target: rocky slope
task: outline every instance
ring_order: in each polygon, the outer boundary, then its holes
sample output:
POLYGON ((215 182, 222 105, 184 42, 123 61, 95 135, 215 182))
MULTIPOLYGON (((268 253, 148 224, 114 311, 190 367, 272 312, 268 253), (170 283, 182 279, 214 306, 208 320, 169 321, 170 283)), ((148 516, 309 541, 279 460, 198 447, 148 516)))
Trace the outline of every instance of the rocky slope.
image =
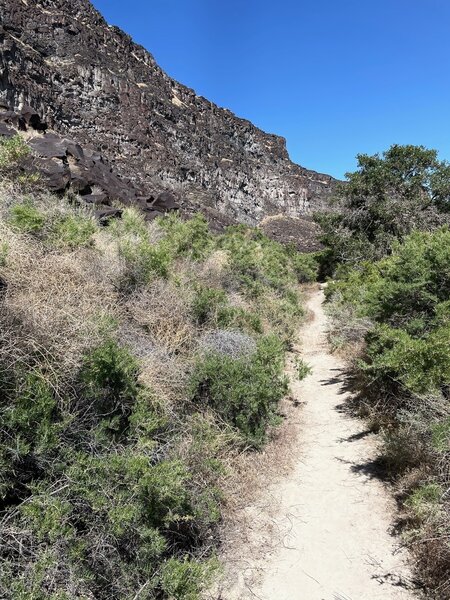
MULTIPOLYGON (((123 181, 133 189, 131 202, 137 199, 148 209, 162 191, 173 191, 187 212, 200 208, 219 221, 235 221, 256 224, 269 215, 282 214, 289 217, 298 217, 326 204, 334 183, 331 177, 306 170, 290 161, 284 139, 263 132, 250 123, 215 105, 169 77, 159 68, 151 55, 116 27, 109 26, 88 0, 0 0, 0 112, 0 120, 8 122, 7 111, 35 110, 43 126, 35 135, 44 137, 46 128, 85 147, 91 146, 123 181)), ((105 192, 100 183, 98 193, 105 192)))

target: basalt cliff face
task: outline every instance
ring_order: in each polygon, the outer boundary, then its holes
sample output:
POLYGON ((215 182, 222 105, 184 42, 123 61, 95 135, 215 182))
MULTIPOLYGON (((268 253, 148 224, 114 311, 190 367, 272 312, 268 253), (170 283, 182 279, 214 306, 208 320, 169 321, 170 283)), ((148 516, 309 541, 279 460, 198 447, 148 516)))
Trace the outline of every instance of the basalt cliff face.
MULTIPOLYGON (((89 164, 102 162, 122 182, 117 188, 131 188, 130 201, 139 203, 151 213, 156 198, 169 191, 174 193, 181 208, 188 212, 200 209, 219 222, 242 222, 255 225, 272 215, 281 214, 285 217, 301 217, 326 204, 334 185, 333 178, 303 168, 290 161, 283 138, 265 133, 250 123, 215 105, 172 79, 160 69, 151 55, 116 27, 109 25, 87 0, 0 0, 0 121, 17 127, 23 112, 27 116, 25 128, 32 126, 35 137, 46 138, 59 147, 76 142, 78 156, 68 153, 58 157, 46 151, 42 140, 34 141, 34 149, 45 160, 63 159, 67 167, 79 158, 80 150, 89 156, 89 164)), ((112 196, 111 183, 103 185, 95 180, 97 193, 112 196)), ((80 191, 92 197, 92 185, 80 186, 80 191)))

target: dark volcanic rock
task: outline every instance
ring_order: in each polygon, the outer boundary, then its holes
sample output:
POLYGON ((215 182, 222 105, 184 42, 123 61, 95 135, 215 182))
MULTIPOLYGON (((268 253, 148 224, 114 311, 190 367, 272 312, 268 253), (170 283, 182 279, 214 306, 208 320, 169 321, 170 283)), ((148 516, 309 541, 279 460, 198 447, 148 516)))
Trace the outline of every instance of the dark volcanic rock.
POLYGON ((40 119, 29 119, 21 113, 10 112, 0 112, 0 137, 10 138, 22 134, 33 154, 20 166, 26 173, 39 173, 41 182, 52 192, 63 193, 69 189, 82 196, 86 203, 96 207, 96 213, 100 220, 104 221, 112 217, 120 216, 122 211, 111 206, 115 203, 140 205, 149 219, 179 208, 172 193, 166 192, 160 194, 156 200, 151 196, 144 200, 133 184, 117 175, 104 157, 90 149, 85 148, 72 140, 51 132, 46 133, 46 129, 40 119))
POLYGON ((306 216, 301 218, 297 218, 279 215, 266 217, 259 225, 260 229, 269 237, 279 242, 286 244, 291 244, 297 248, 300 252, 315 252, 324 248, 319 241, 320 229, 319 225, 313 221, 312 217, 306 216))
MULTIPOLYGON (((168 77, 158 66, 151 55, 117 28, 108 25, 87 0, 0 0, 0 109, 14 111, 16 128, 30 127, 43 133, 48 127, 61 137, 46 135, 30 142, 43 160, 66 161, 71 157, 77 162, 77 169, 68 164, 72 186, 87 194, 95 182, 109 198, 115 188, 125 196, 125 176, 130 177, 129 186, 133 189, 126 201, 135 201, 137 196, 149 199, 139 203, 150 217, 160 210, 159 204, 175 206, 179 204, 188 213, 201 207, 213 223, 240 221, 255 225, 268 215, 281 213, 296 218, 324 205, 335 182, 331 177, 306 170, 290 161, 282 138, 264 133, 250 123, 217 106, 168 77), (86 155, 86 147, 94 147, 101 155, 86 155), (160 194, 172 189, 173 195, 161 200, 160 194), (111 168, 122 183, 117 188, 111 168)), ((55 186, 62 185, 67 177, 67 165, 47 168, 55 186)))

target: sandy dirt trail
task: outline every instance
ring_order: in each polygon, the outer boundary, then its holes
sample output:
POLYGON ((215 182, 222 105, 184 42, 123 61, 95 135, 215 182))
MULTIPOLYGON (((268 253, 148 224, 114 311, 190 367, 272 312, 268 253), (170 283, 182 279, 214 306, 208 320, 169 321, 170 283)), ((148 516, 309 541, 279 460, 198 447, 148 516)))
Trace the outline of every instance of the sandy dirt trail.
POLYGON ((273 484, 247 510, 252 530, 239 549, 239 537, 233 541, 235 550, 228 553, 237 565, 233 575, 215 597, 224 600, 247 599, 274 600, 407 600, 419 597, 415 594, 406 552, 399 549, 399 541, 390 534, 395 517, 394 501, 383 483, 376 477, 374 463, 377 453, 378 437, 367 431, 364 422, 349 415, 345 402, 348 394, 343 388, 344 364, 329 351, 326 338, 327 319, 323 309, 324 291, 318 290, 313 292, 308 301, 311 318, 301 332, 301 356, 312 368, 312 374, 303 381, 292 384, 294 396, 299 403, 299 433, 294 449, 294 466, 290 474, 273 484))

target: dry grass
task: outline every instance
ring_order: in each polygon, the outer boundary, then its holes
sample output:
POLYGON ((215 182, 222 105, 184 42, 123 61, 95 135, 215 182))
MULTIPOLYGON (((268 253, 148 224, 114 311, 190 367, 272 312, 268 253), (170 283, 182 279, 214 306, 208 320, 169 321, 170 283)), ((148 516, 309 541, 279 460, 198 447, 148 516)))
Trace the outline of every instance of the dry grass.
POLYGON ((143 327, 150 336, 157 344, 171 353, 187 351, 192 345, 195 333, 190 314, 191 291, 185 287, 181 288, 177 286, 171 281, 157 280, 133 294, 128 300, 126 305, 130 314, 136 323, 143 327))
POLYGON ((201 282, 213 287, 227 287, 230 278, 228 269, 229 265, 229 257, 227 252, 222 250, 217 250, 207 257, 205 261, 196 266, 195 271, 197 279, 201 282))
POLYGON ((0 230, 1 239, 8 245, 8 254, 6 264, 0 268, 0 275, 7 283, 7 290, 3 300, 3 311, 10 321, 20 322, 23 329, 27 330, 37 346, 42 346, 53 355, 61 367, 71 370, 78 365, 81 355, 89 345, 95 343, 102 325, 102 318, 117 315, 117 297, 112 286, 105 281, 96 263, 97 255, 92 249, 82 249, 72 252, 47 252, 38 241, 13 232, 2 226, 0 230))
POLYGON ((161 400, 166 401, 167 405, 170 409, 184 401, 186 397, 186 391, 192 367, 192 361, 175 356, 164 349, 159 348, 155 348, 154 352, 148 355, 141 363, 140 382, 154 392, 161 400))
POLYGON ((355 307, 348 305, 343 305, 338 298, 334 298, 332 302, 326 305, 326 310, 330 320, 330 327, 328 333, 328 337, 332 350, 342 357, 346 362, 351 362, 354 357, 361 354, 365 346, 364 338, 373 325, 371 321, 367 318, 362 318, 357 316, 355 307))

